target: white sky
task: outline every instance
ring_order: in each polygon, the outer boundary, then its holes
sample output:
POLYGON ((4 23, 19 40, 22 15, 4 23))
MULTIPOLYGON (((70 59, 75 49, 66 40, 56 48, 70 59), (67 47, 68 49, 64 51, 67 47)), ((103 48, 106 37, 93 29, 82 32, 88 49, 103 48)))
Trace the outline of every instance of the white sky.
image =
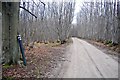
POLYGON ((77 22, 77 14, 80 10, 80 8, 82 5, 82 3, 86 0, 76 0, 75 9, 74 16, 72 24, 76 24, 77 22))
MULTIPOLYGON (((77 14, 79 12, 83 2, 92 2, 92 1, 94 2, 97 1, 98 2, 102 0, 75 0, 76 4, 75 4, 75 12, 74 12, 74 18, 73 18, 73 21, 72 24, 76 24, 77 23, 77 14)), ((63 2, 71 2, 74 1, 74 0, 40 0, 44 2, 53 2, 54 1, 54 2, 60 2, 63 1, 63 2)), ((109 2, 114 0, 106 0, 107 2, 109 2)), ((39 0, 34 0, 35 2, 38 2, 39 0)), ((26 1, 31 1, 31 0, 26 0, 26 1)), ((25 0, 24 0, 25 1, 25 0)), ((104 0, 103 1, 104 1, 104 0)))
MULTIPOLYGON (((77 14, 80 10, 80 6, 82 6, 82 3, 85 1, 91 1, 89 0, 76 0, 74 1, 76 2, 75 7, 74 18, 72 24, 76 24, 77 22, 76 17, 77 19, 77 14)), ((47 2, 54 2, 52 1, 57 2, 62 2, 60 1, 67 2, 71 2, 75 0, 72 0, 42 0, 40 1, 47 2)), ((39 0, 34 0, 35 2, 39 2, 39 0)), ((24 1, 28 2, 26 1, 32 1, 30 0, 24 0, 24 1)))
MULTIPOLYGON (((96 2, 101 2, 101 0, 75 0, 76 3, 75 8, 74 16, 72 24, 76 24, 77 22, 77 13, 79 12, 83 2, 94 2, 98 1, 96 2)), ((113 2, 113 0, 105 0, 107 2, 113 2)), ((64 1, 68 1, 70 0, 66 0, 64 1)), ((104 0, 103 0, 103 1, 104 1, 104 0)))

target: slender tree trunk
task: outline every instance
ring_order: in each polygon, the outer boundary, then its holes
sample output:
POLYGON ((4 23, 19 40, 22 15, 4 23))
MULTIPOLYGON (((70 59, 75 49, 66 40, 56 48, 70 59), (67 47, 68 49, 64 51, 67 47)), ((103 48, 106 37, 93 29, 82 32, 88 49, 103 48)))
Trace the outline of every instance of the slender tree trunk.
POLYGON ((2 60, 2 3, 0 1, 0 79, 2 79, 2 64, 1 66, 2 60))
POLYGON ((2 24, 3 22, 2 26, 3 30, 2 28, 3 32, 3 58, 5 63, 8 64, 16 64, 19 58, 18 48, 17 37, 17 28, 19 25, 19 21, 18 23, 19 19, 19 2, 3 2, 2 5, 2 15, 3 13, 2 17, 3 15, 2 20, 2 24))
POLYGON ((120 45, 120 1, 118 2, 117 3, 117 11, 118 23, 118 27, 117 32, 118 36, 117 34, 118 38, 118 42, 120 45))

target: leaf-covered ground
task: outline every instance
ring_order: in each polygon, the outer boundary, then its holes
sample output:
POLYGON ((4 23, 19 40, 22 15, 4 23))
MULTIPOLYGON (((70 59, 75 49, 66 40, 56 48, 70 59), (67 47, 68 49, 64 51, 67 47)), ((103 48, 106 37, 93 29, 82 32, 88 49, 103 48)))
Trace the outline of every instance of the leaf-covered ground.
MULTIPOLYGON (((65 45, 51 44, 47 44, 35 43, 34 46, 30 47, 32 46, 29 46, 25 47, 25 54, 27 62, 27 66, 20 65, 16 65, 6 66, 8 65, 3 66, 3 70, 1 71, 3 71, 2 75, 3 77, 12 78, 31 78, 29 77, 36 78, 49 77, 49 75, 53 74, 51 73, 54 68, 58 67, 59 63, 61 63, 65 60, 62 59, 64 59, 65 49, 65 45)), ((21 62, 20 64, 22 64, 21 62)))

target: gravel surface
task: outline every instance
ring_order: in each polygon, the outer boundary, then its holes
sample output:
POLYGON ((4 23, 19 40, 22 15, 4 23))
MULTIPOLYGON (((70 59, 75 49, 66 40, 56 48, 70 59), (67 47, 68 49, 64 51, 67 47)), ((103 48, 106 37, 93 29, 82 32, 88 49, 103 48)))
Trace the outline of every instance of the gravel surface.
POLYGON ((116 61, 112 58, 100 50, 98 49, 94 46, 83 40, 76 38, 72 38, 73 42, 70 46, 67 52, 68 56, 70 53, 70 57, 68 57, 68 59, 69 61, 65 63, 63 68, 61 70, 60 74, 57 76, 60 78, 118 78, 118 62, 116 61))

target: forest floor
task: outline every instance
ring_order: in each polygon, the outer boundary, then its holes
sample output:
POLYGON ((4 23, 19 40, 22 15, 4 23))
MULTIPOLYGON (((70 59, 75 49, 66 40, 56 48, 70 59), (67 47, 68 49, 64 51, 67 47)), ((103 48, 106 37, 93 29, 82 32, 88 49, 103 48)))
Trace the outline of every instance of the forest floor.
MULTIPOLYGON (((64 58, 65 50, 67 43, 62 45, 61 45, 58 43, 52 43, 48 44, 40 43, 35 43, 33 46, 29 45, 31 46, 26 46, 25 49, 25 53, 27 62, 27 66, 23 66, 23 65, 20 61, 20 65, 10 65, 12 66, 4 65, 3 67, 2 74, 3 78, 8 78, 6 79, 11 78, 9 79, 14 78, 18 78, 16 79, 25 78, 36 78, 49 77, 49 75, 51 75, 52 70, 59 66, 61 64, 65 61, 64 58)), ((54 75, 53 72, 52 75, 54 75)))
MULTIPOLYGON (((20 62, 20 65, 15 65, 7 66, 9 65, 4 65, 2 69, 3 69, 2 72, 3 72, 2 75, 4 78, 17 78, 17 80, 21 78, 40 78, 47 77, 45 78, 52 77, 60 77, 58 76, 61 71, 63 68, 64 67, 65 70, 66 68, 67 67, 63 65, 66 63, 69 63, 69 59, 71 55, 70 52, 66 54, 66 50, 67 52, 69 48, 70 49, 67 43, 62 45, 61 45, 58 43, 49 43, 47 44, 43 43, 39 43, 35 42, 34 45, 29 44, 31 45, 25 47, 25 53, 27 62, 27 66, 23 66, 22 62, 20 62), (61 67, 62 65, 63 67, 61 67)), ((85 40, 88 42, 93 45, 100 50, 105 53, 109 54, 109 56, 116 60, 118 60, 119 51, 119 49, 120 51, 119 46, 112 46, 106 45, 103 43, 95 41, 89 40, 85 40)), ((64 69, 63 72, 65 72, 64 69)))

